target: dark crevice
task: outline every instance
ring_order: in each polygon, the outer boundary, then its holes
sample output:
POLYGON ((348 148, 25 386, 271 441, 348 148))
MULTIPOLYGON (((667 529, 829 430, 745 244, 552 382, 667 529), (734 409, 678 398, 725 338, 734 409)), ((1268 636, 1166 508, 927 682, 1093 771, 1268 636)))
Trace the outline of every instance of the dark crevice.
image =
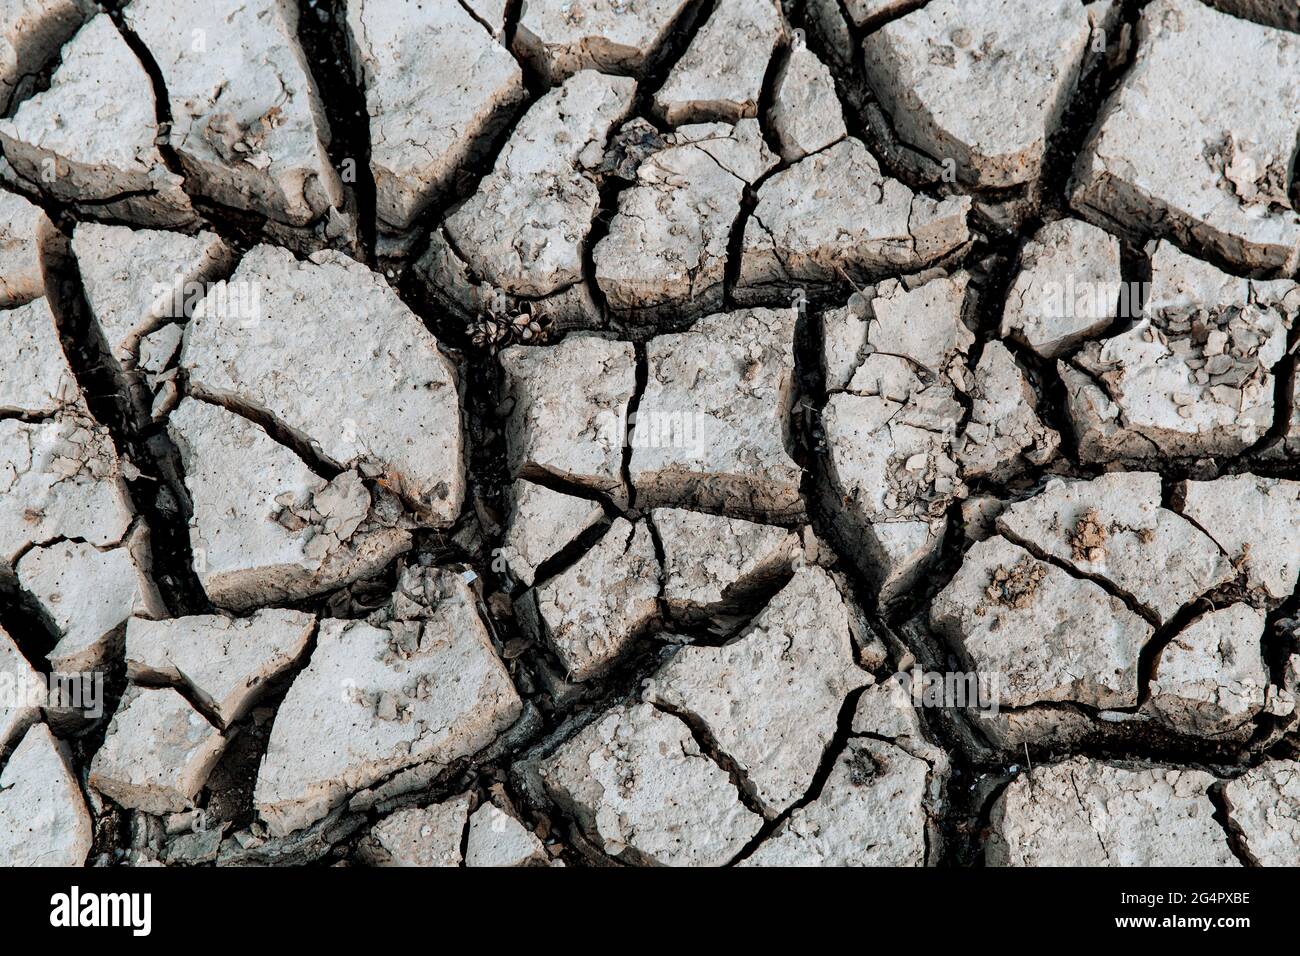
POLYGON ((1230 807, 1226 797, 1226 782, 1220 781, 1210 786, 1206 794, 1215 809, 1213 819, 1222 827, 1227 844, 1234 857, 1245 867, 1260 867, 1259 861, 1250 853, 1245 835, 1239 825, 1233 820, 1230 807))
POLYGON ((366 263, 374 263, 376 243, 376 187, 371 165, 370 119, 362 82, 352 62, 345 19, 345 0, 299 0, 298 36, 327 118, 330 136, 327 155, 353 200, 349 205, 356 215, 358 235, 366 263))
POLYGON ((117 30, 148 76, 151 84, 159 136, 156 144, 160 154, 169 171, 184 178, 184 169, 169 138, 173 120, 170 105, 170 100, 162 73, 155 58, 144 42, 129 26, 122 9, 124 4, 118 3, 110 7, 108 12, 117 30))
POLYGON ((156 583, 166 606, 175 614, 193 613, 209 606, 192 564, 184 492, 177 475, 159 461, 154 452, 157 445, 137 429, 134 407, 119 377, 120 372, 86 300, 78 267, 69 250, 69 236, 65 236, 45 252, 46 291, 66 356, 93 416, 109 431, 119 456, 136 467, 140 475, 126 482, 133 511, 142 517, 148 529, 156 583))
POLYGON ((278 444, 293 452, 307 468, 325 480, 330 481, 339 476, 345 469, 330 461, 310 440, 277 418, 270 410, 260 407, 237 396, 224 393, 211 392, 194 383, 189 383, 185 393, 190 397, 218 407, 247 420, 257 426, 278 444))
POLYGON ((768 816, 757 796, 757 787, 750 778, 748 772, 723 750, 704 720, 686 710, 656 700, 651 703, 657 710, 681 720, 688 728, 699 750, 728 775, 740 801, 750 812, 767 821, 768 816))
POLYGON ((0 566, 4 576, 0 576, 0 629, 7 633, 23 656, 38 672, 48 674, 51 669, 47 656, 59 641, 59 632, 38 599, 21 587, 16 580, 9 580, 10 574, 0 566))
POLYGON ((634 508, 637 493, 632 480, 631 463, 634 449, 633 440, 637 413, 646 390, 649 374, 647 347, 644 342, 637 342, 635 346, 635 386, 633 395, 629 401, 627 412, 627 431, 621 438, 623 443, 622 452, 621 473, 627 494, 630 511, 634 508))
POLYGON ((585 530, 553 555, 537 566, 531 587, 535 588, 543 586, 551 579, 564 573, 584 557, 604 536, 612 526, 606 521, 602 521, 585 530))
MULTIPOLYGON (((837 716, 835 732, 822 753, 820 761, 807 789, 803 795, 782 811, 770 817, 746 802, 742 792, 742 800, 748 808, 764 817, 764 822, 760 829, 732 859, 728 865, 736 865, 751 856, 759 846, 780 829, 794 813, 814 802, 819 798, 837 762, 844 751, 852 734, 852 723, 859 699, 865 691, 865 687, 852 690, 843 701, 837 716)), ((719 760, 719 765, 730 773, 732 769, 719 760)), ((690 725, 690 718, 681 714, 675 714, 680 717, 690 725)))

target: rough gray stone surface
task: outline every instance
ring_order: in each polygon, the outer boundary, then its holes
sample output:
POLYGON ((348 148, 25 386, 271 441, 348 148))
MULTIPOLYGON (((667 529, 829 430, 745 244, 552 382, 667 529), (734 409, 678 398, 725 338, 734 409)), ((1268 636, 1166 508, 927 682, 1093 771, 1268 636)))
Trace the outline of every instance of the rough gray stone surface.
POLYGON ((371 865, 397 867, 456 867, 462 864, 462 840, 468 817, 469 796, 465 794, 436 805, 400 810, 385 817, 372 828, 363 842, 361 851, 363 859, 371 865))
POLYGON ((0 191, 0 308, 6 309, 29 302, 44 295, 45 273, 42 261, 42 254, 54 235, 54 227, 43 210, 19 195, 0 191))
MULTIPOLYGON (((585 69, 535 103, 515 128, 492 169, 475 194, 447 218, 444 226, 452 251, 491 286, 508 294, 535 299, 553 295, 582 282, 583 246, 599 204, 598 168, 603 157, 606 138, 631 107, 636 84, 631 79, 605 76, 585 69)), ((426 272, 432 268, 432 258, 426 260, 426 272)))
POLYGON ((28 730, 0 773, 0 856, 11 866, 82 866, 92 847, 92 820, 64 748, 51 734, 46 724, 36 723, 28 730))
POLYGON ((1300 482, 1245 475, 1224 476, 1212 481, 1186 481, 1181 486, 1179 511, 1214 540, 1232 562, 1237 571, 1245 574, 1247 586, 1271 603, 1284 599, 1295 591, 1300 568, 1300 555, 1294 543, 1300 539, 1300 482))
POLYGON ((849 607, 829 575, 819 568, 801 569, 755 618, 749 630, 721 648, 685 646, 649 681, 643 698, 702 725, 721 752, 736 765, 746 787, 769 817, 777 815, 806 793, 836 726, 839 712, 848 694, 866 683, 868 677, 853 662, 849 607))
POLYGON ((888 23, 864 40, 866 74, 901 139, 936 160, 954 159, 958 178, 983 187, 1008 187, 1030 183, 1039 176, 1047 146, 1074 89, 1091 32, 1089 17, 1081 3, 1071 0, 934 0, 915 11, 888 23), (1015 19, 1016 29, 1007 30, 1008 21, 1015 19))
POLYGON ((1269 760, 1225 784, 1223 795, 1229 819, 1242 832, 1245 851, 1251 861, 1262 866, 1295 867, 1300 860, 1300 779, 1293 761, 1269 760))
POLYGON ((993 807, 986 863, 997 866, 1239 866, 1229 848, 1223 831, 1212 818, 1215 810, 1206 792, 1215 779, 1202 771, 1171 768, 1127 769, 1097 761, 1076 758, 1027 772, 1011 783, 993 807))
POLYGON ((891 279, 824 316, 823 359, 830 393, 821 418, 829 444, 822 496, 843 548, 878 588, 882 603, 889 604, 907 595, 947 537, 947 507, 967 493, 958 464, 958 432, 964 412, 956 397, 968 389, 965 357, 975 338, 962 318, 968 278, 937 278, 910 290, 891 279))
POLYGON ((464 499, 463 448, 456 370, 429 331, 380 277, 348 257, 323 251, 301 262, 284 250, 261 245, 244 256, 222 295, 214 289, 199 305, 187 329, 181 359, 192 392, 207 399, 264 412, 339 468, 357 468, 403 497, 433 525, 454 523, 464 499), (348 337, 347 349, 335 348, 340 334, 348 337))
POLYGON ((515 867, 540 864, 547 859, 543 845, 536 835, 514 816, 490 801, 481 805, 469 818, 466 842, 465 865, 469 867, 515 867))
POLYGON ((857 139, 848 138, 768 178, 759 189, 757 204, 745 227, 736 297, 741 303, 795 288, 839 283, 843 275, 860 282, 886 274, 918 270, 935 262, 962 246, 969 236, 966 220, 970 199, 950 197, 940 201, 915 193, 902 183, 883 174, 877 161, 857 139))
POLYGON ((526 478, 553 477, 611 497, 615 502, 627 500, 621 465, 628 424, 628 410, 635 388, 635 354, 630 344, 572 335, 553 348, 514 347, 502 354, 505 402, 509 412, 506 434, 510 469, 515 476, 526 478))
POLYGON ((1163 240, 1151 249, 1152 280, 1143 318, 1110 338, 1087 343, 1069 362, 1059 361, 1058 368, 1067 390, 1067 404, 1082 458, 1089 461, 1133 460, 1153 457, 1230 456, 1244 451, 1264 437, 1274 417, 1275 375, 1300 311, 1300 286, 1291 281, 1257 281, 1238 278, 1183 253, 1163 240))
POLYGON ((1300 50, 1295 35, 1221 13, 1195 0, 1160 0, 1144 10, 1139 24, 1136 60, 1110 98, 1075 167, 1072 204, 1083 215, 1126 225, 1208 250, 1244 269, 1275 269, 1293 275, 1300 264, 1300 216, 1286 197, 1286 184, 1300 118, 1300 88, 1286 79, 1300 69, 1300 50), (1275 65, 1260 75, 1251 65, 1264 62, 1275 65))
POLYGON ((63 202, 87 204, 96 214, 128 219, 142 224, 173 227, 189 225, 196 219, 179 175, 169 170, 156 144, 160 137, 155 100, 147 73, 106 12, 89 20, 62 50, 62 58, 48 89, 22 102, 12 119, 0 121, 0 150, 23 181, 63 202))
POLYGON ((424 764, 440 769, 487 746, 519 716, 521 702, 493 647, 468 587, 449 571, 407 572, 405 600, 394 600, 393 617, 380 624, 333 619, 321 622, 309 664, 296 678, 279 710, 258 775, 255 797, 257 811, 273 834, 285 835, 323 818, 350 795, 402 770, 424 764), (323 739, 332 742, 328 751, 314 743, 323 739))
POLYGON ((533 585, 537 569, 605 518, 605 512, 599 503, 590 499, 568 495, 520 478, 511 487, 511 508, 500 554, 512 574, 525 585, 533 585))
POLYGON ((354 0, 346 5, 348 36, 355 69, 366 92, 370 120, 371 164, 375 181, 377 216, 391 230, 406 230, 428 203, 447 193, 458 169, 479 154, 483 145, 510 117, 511 110, 524 96, 522 71, 512 56, 470 12, 459 3, 432 3, 413 6, 389 0, 354 0), (424 106, 431 101, 439 104, 436 114, 424 106))
POLYGON ((647 523, 640 521, 633 525, 623 518, 616 518, 598 543, 573 565, 523 595, 517 610, 524 618, 525 627, 546 642, 559 659, 569 679, 580 682, 601 675, 623 655, 657 616, 660 589, 658 561, 647 523))
POLYGON ((1300 681, 1300 380, 1300 224, 1294 174, 1300 31, 1291 0, 217 0, 0 1, 0 766, 0 859, 102 866, 372 866, 1295 864, 1300 681))
POLYGON ((731 123, 757 115, 764 77, 774 49, 783 36, 784 24, 777 0, 718 0, 711 14, 654 97, 655 111, 670 126, 692 123, 719 121, 731 123))
POLYGON ((1000 533, 1032 550, 1073 568, 1080 575, 1104 580, 1161 623, 1200 595, 1232 579, 1234 570, 1220 547, 1192 522, 1161 506, 1162 486, 1157 473, 1115 473, 1089 481, 1050 480, 1038 496, 1006 507, 996 521, 1000 533))
POLYGON ((306 649, 317 623, 311 615, 291 610, 263 609, 246 618, 230 618, 218 615, 200 615, 161 621, 134 618, 127 624, 125 653, 128 677, 134 681, 167 682, 184 687, 218 717, 222 727, 228 727, 249 711, 263 685, 295 664, 306 649))
POLYGON ((676 508, 659 508, 652 511, 650 517, 663 550, 664 598, 670 611, 687 616, 697 616, 739 604, 762 587, 788 573, 801 554, 800 540, 796 534, 783 528, 676 508))
POLYGON ((155 814, 180 812, 190 807, 227 745, 219 730, 214 727, 173 688, 128 690, 114 715, 106 737, 90 766, 89 785, 119 804, 155 814))
POLYGON ((781 158, 788 162, 795 162, 834 144, 848 135, 831 72, 805 45, 797 44, 777 75, 769 119, 780 146, 781 158))
POLYGON ((746 808, 726 773, 698 747, 684 722, 647 704, 636 704, 608 710, 566 743, 540 769, 547 790, 607 855, 630 862, 672 866, 720 865, 730 860, 759 829, 763 819, 746 808))
POLYGON ((1093 225, 1076 219, 1063 219, 1044 225, 1026 242, 1020 254, 1020 267, 1008 292, 1002 319, 1001 336, 1017 339, 1045 358, 1055 358, 1105 329, 1113 320, 1121 292, 1120 241, 1093 225))
POLYGON ((134 0, 124 11, 125 22, 152 54, 168 94, 172 126, 167 138, 184 170, 188 190, 220 204, 264 216, 291 227, 303 228, 342 204, 342 183, 326 152, 331 134, 312 72, 297 39, 298 6, 286 0, 134 0), (226 71, 213 70, 211 57, 219 56, 230 64, 226 71))
POLYGON ((629 472, 639 503, 648 506, 680 502, 741 517, 764 517, 774 520, 798 518, 804 510, 799 494, 801 471, 791 455, 791 416, 797 392, 794 370, 794 315, 787 310, 752 309, 703 317, 687 332, 658 336, 647 344, 648 376, 630 439, 632 448, 629 472))
POLYGON ((1045 702, 1074 702, 1098 708, 1131 707, 1137 705, 1139 653, 1154 631, 1149 624, 1097 584, 1068 574, 1057 566, 1037 560, 1030 553, 999 536, 977 543, 966 553, 961 569, 930 606, 930 624, 951 641, 977 671, 1001 674, 1000 702, 1003 707, 1024 707, 1045 702))
POLYGON ((611 309, 637 316, 710 312, 722 304, 731 233, 747 189, 777 162, 767 148, 757 120, 743 118, 733 127, 719 122, 680 127, 671 138, 672 144, 641 162, 636 172, 636 184, 619 194, 619 207, 606 235, 593 248, 596 280, 611 309))
POLYGON ((379 493, 366 486, 356 472, 346 472, 330 483, 315 473, 289 449, 273 440, 253 422, 202 400, 186 399, 170 417, 168 431, 177 446, 193 508, 189 533, 195 571, 208 596, 216 605, 238 611, 274 602, 297 600, 331 589, 376 571, 410 547, 410 535, 379 493))
POLYGON ((6 631, 0 627, 0 680, 4 681, 7 696, 0 704, 0 756, 19 743, 28 727, 40 719, 42 706, 47 700, 44 681, 6 631))
POLYGON ((1187 734, 1210 737, 1231 733, 1249 722, 1264 706, 1269 678, 1259 642, 1265 627, 1265 613, 1244 604, 1235 604, 1207 613, 1182 630, 1156 655, 1150 686, 1149 706, 1165 723, 1187 734))
POLYGON ((68 672, 86 670, 106 664, 120 643, 121 627, 134 614, 157 617, 167 612, 149 572, 152 565, 146 529, 137 523, 119 545, 102 550, 89 543, 73 540, 61 540, 29 549, 14 566, 19 584, 35 598, 51 623, 58 642, 46 657, 55 669, 68 672))
POLYGON ((1043 465, 1055 456, 1061 437, 1042 422, 1037 413, 1038 396, 1012 354, 1001 342, 989 342, 974 372, 971 412, 962 434, 958 459, 966 478, 985 477, 1004 481, 1028 466, 1043 465))

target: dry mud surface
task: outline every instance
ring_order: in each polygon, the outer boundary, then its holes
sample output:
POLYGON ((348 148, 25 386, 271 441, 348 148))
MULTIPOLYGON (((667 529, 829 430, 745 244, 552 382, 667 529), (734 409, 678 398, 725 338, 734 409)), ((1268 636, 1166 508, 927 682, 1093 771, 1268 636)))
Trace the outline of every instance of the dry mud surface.
POLYGON ((82 865, 336 864, 446 866, 729 865, 1300 865, 1300 600, 1300 200, 1300 18, 1289 0, 234 0, 3 0, 0 20, 0 863, 82 865))

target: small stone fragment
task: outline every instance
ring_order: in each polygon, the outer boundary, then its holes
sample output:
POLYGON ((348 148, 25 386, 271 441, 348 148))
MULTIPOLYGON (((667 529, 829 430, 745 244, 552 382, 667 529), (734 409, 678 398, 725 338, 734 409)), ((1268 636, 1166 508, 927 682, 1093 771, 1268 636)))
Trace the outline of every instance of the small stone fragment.
POLYGON ((83 867, 92 846, 92 821, 63 745, 53 737, 45 724, 37 723, 30 727, 0 773, 0 857, 7 866, 22 867, 48 866, 83 867))
POLYGON ((1088 14, 1079 0, 933 0, 919 9, 890 22, 867 36, 864 43, 866 78, 888 112, 900 138, 934 160, 954 159, 958 179, 976 186, 1002 188, 1026 184, 1039 178, 1046 149, 1074 90, 1091 32, 1088 14))
POLYGON ((674 508, 662 508, 653 510, 650 516, 662 545, 664 561, 664 598, 671 613, 694 617, 743 604, 749 596, 791 569, 800 551, 799 534, 783 528, 674 508))
POLYGON ((342 184, 326 152, 331 135, 315 82, 297 37, 299 8, 289 0, 135 0, 122 10, 127 24, 152 54, 169 97, 172 125, 168 138, 184 170, 189 190, 216 203, 261 215, 289 227, 302 228, 342 205, 342 184), (213 69, 216 56, 222 57, 223 69, 213 69))
POLYGON ((123 540, 133 517, 121 471, 121 466, 109 432, 89 417, 83 406, 73 406, 65 414, 32 424, 17 418, 0 420, 0 493, 9 506, 0 510, 0 564, 12 564, 33 545, 43 545, 62 539, 76 539, 104 549, 123 540))
POLYGON ((1282 602, 1295 591, 1300 567, 1300 482, 1241 474, 1210 481, 1186 481, 1180 486, 1181 512, 1211 537, 1230 558, 1238 571, 1245 573, 1247 586, 1263 595, 1269 603, 1282 602))
POLYGON ((526 585, 533 585, 536 569, 605 518, 605 511, 598 502, 554 491, 542 485, 520 479, 511 488, 511 506, 501 554, 513 576, 526 585))
POLYGON ((763 819, 746 808, 726 773, 700 750, 684 722, 645 703, 612 708, 559 748, 542 766, 540 773, 551 798, 576 818, 583 831, 609 855, 633 864, 673 866, 718 866, 730 861, 759 830, 763 819))
MULTIPOLYGON (((1091 224, 1075 219, 1061 219, 1042 226, 1025 244, 1020 254, 1020 266, 1006 297, 1000 335, 1021 341, 1044 358, 1056 358, 1109 326, 1125 291, 1121 278, 1119 241, 1091 224)), ((1135 317, 1139 302, 1124 301, 1129 317, 1135 317)))
POLYGON ((1229 821, 1241 831, 1245 851, 1251 861, 1260 866, 1293 867, 1300 865, 1300 771, 1292 760, 1268 760, 1225 785, 1223 795, 1229 821))
POLYGON ((386 816, 373 827, 359 848, 362 859, 371 865, 397 867, 459 867, 463 861, 461 847, 468 816, 469 794, 463 794, 441 803, 422 808, 407 808, 386 816))
POLYGON ((8 345, 6 360, 0 367, 0 414, 19 414, 32 417, 48 416, 79 399, 81 394, 61 346, 54 318, 47 299, 42 297, 15 308, 0 311, 0 336, 8 345))
POLYGON ((894 745, 866 737, 848 740, 816 800, 795 810, 786 823, 743 862, 747 866, 924 866, 926 861, 926 798, 929 764, 894 745))
MULTIPOLYGON (((447 217, 444 225, 451 252, 488 285, 509 295, 541 300, 582 283, 583 277, 583 247, 599 205, 599 171, 608 135, 631 109, 635 81, 583 71, 538 100, 523 117, 475 194, 447 217)), ((432 249, 420 266, 432 282, 437 250, 432 249)))
POLYGON ((966 494, 956 460, 957 430, 964 412, 955 395, 967 388, 965 357, 975 337, 961 319, 968 276, 935 279, 910 291, 894 280, 881 283, 871 294, 823 316, 823 352, 830 395, 821 416, 828 449, 823 495, 841 545, 879 589, 881 604, 889 605, 907 595, 945 539, 948 505, 966 494))
POLYGON ((1292 34, 1223 14, 1196 0, 1160 0, 1144 8, 1138 25, 1138 52, 1081 152, 1074 172, 1072 204, 1084 216, 1131 226, 1135 232, 1170 237, 1185 246, 1204 246, 1244 271, 1270 269, 1293 275, 1300 264, 1300 215, 1286 196, 1300 120, 1300 87, 1289 79, 1300 72, 1300 47, 1292 34), (1264 72, 1254 68, 1259 63, 1271 64, 1264 72))
POLYGON ((0 190, 0 309, 6 309, 27 303, 44 295, 45 276, 43 253, 57 234, 53 225, 43 210, 18 194, 0 190))
POLYGON ((191 394, 220 403, 235 403, 269 414, 340 469, 378 467, 384 485, 411 504, 428 522, 440 527, 455 522, 464 499, 463 444, 456 370, 438 342, 383 278, 349 257, 330 251, 317 252, 303 262, 284 249, 263 245, 246 253, 229 282, 219 283, 197 307, 186 331, 181 363, 188 373, 191 394), (341 336, 349 347, 338 348, 341 336))
POLYGON ((1144 318, 1122 332, 1101 342, 1090 342, 1074 356, 1072 365, 1057 363, 1067 388, 1067 408, 1077 436, 1080 454, 1086 461, 1124 460, 1159 455, 1178 457, 1231 456, 1246 450, 1266 433, 1274 417, 1275 371, 1285 352, 1288 334, 1300 314, 1300 286, 1290 281, 1260 281, 1237 278, 1182 253, 1167 242, 1159 242, 1152 251, 1152 284, 1144 318))
POLYGON ((584 336, 570 336, 554 347, 512 347, 500 355, 504 374, 504 403, 509 412, 507 443, 510 470, 515 477, 532 478, 551 476, 611 497, 616 503, 627 501, 621 470, 628 423, 628 407, 635 390, 635 355, 632 345, 584 336))
POLYGON ((991 866, 1238 866, 1221 828, 1213 818, 1215 809, 1206 792, 1216 779, 1202 771, 1167 768, 1133 769, 1077 757, 1049 766, 1039 766, 1014 779, 993 806, 985 862, 991 866))
POLYGON ((349 583, 382 567, 411 546, 409 531, 387 524, 371 511, 377 500, 355 472, 346 472, 331 484, 315 474, 295 455, 253 423, 218 406, 186 398, 169 419, 168 430, 179 451, 193 508, 190 535, 196 573, 213 604, 235 610, 300 599, 349 583), (335 508, 338 497, 338 514, 325 514, 325 505, 335 508))
POLYGON ((131 688, 126 692, 113 717, 103 743, 91 762, 89 785, 122 806, 158 815, 189 809, 225 748, 226 739, 174 689, 131 688))
POLYGON ((169 682, 183 685, 220 720, 221 726, 227 728, 249 711, 264 683, 285 671, 300 658, 315 628, 315 617, 295 610, 264 609, 247 618, 230 618, 218 615, 200 615, 154 621, 134 617, 127 624, 125 653, 128 677, 134 681, 169 682))
POLYGON ((521 71, 515 59, 460 2, 409 4, 398 0, 350 0, 345 11, 352 62, 365 91, 370 125, 370 161, 376 188, 376 212, 382 228, 392 231, 408 229, 427 204, 448 192, 456 172, 476 156, 483 145, 509 118, 512 109, 525 95, 521 71), (437 103, 437 111, 428 110, 428 103, 437 103))
POLYGON ((737 766, 744 782, 769 817, 774 817, 806 793, 834 731, 845 696, 871 679, 854 664, 850 628, 851 610, 828 574, 819 567, 801 568, 740 636, 722 647, 684 646, 647 684, 644 699, 701 723, 722 752, 737 766))
POLYGON ((134 613, 157 618, 167 611, 148 573, 150 562, 147 532, 141 524, 123 538, 122 545, 102 550, 86 542, 63 540, 30 549, 16 564, 18 582, 39 601, 60 639, 47 658, 54 671, 69 673, 94 669, 104 663, 120 640, 121 627, 134 613))
POLYGON ((0 697, 0 757, 22 738, 28 727, 40 720, 42 706, 48 701, 45 681, 21 652, 8 633, 0 626, 0 687, 4 692, 0 697))
POLYGON ((794 346, 795 314, 788 310, 751 309, 700 318, 689 331, 655 337, 647 344, 648 378, 636 415, 629 472, 641 506, 683 505, 745 518, 797 520, 805 509, 799 493, 802 471, 793 459, 790 417, 795 401, 794 346))
POLYGON ((470 817, 465 862, 466 867, 516 867, 545 862, 548 858, 542 842, 514 816, 489 801, 481 805, 470 817))
POLYGON ((718 0, 711 13, 654 97, 654 110, 669 126, 718 121, 729 123, 756 116, 764 77, 773 51, 784 35, 785 25, 776 0, 718 0))
POLYGON ((88 303, 114 357, 126 367, 134 366, 142 338, 169 320, 179 322, 186 320, 208 289, 208 284, 230 268, 235 254, 218 235, 207 231, 191 236, 165 231, 136 229, 92 223, 78 223, 71 241, 88 303))
POLYGON ((781 158, 789 164, 829 147, 847 137, 847 130, 830 70, 806 46, 799 44, 792 49, 788 58, 776 77, 773 101, 768 118, 780 147, 781 158))
POLYGON ((966 477, 987 477, 995 481, 1005 481, 1021 471, 1026 465, 1042 465, 1055 456, 1061 438, 1054 430, 1044 425, 1037 413, 1037 395, 1014 357, 1000 341, 987 343, 975 372, 971 411, 963 434, 965 441, 957 457, 966 477))
POLYGON ((536 636, 545 639, 565 667, 568 679, 581 683, 606 671, 657 616, 660 572, 650 532, 644 520, 633 525, 621 517, 614 520, 602 539, 574 564, 524 595, 517 609, 536 636))
POLYGON ((744 190, 775 164, 756 120, 746 119, 733 126, 712 123, 679 128, 667 146, 641 162, 636 171, 636 183, 619 194, 618 211, 610 222, 609 233, 596 244, 593 254, 596 281, 612 310, 637 318, 667 315, 676 320, 714 310, 722 305, 731 231, 740 213, 744 190))
POLYGON ((1180 732, 1209 737, 1233 733, 1254 718, 1264 706, 1269 677, 1259 645, 1265 626, 1265 613, 1240 603, 1206 613, 1182 630, 1155 658, 1148 705, 1162 720, 1180 732))

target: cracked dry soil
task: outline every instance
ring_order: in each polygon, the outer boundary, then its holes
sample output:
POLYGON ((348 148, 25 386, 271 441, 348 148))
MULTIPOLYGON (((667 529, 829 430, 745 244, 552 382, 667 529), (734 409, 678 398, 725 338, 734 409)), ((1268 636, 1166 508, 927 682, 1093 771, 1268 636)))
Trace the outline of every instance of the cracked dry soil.
POLYGON ((5 0, 0 9, 0 612, 0 863, 23 865, 352 864, 466 866, 709 865, 1300 865, 1300 406, 1295 354, 1300 343, 1300 20, 1287 0, 935 0, 5 0))

